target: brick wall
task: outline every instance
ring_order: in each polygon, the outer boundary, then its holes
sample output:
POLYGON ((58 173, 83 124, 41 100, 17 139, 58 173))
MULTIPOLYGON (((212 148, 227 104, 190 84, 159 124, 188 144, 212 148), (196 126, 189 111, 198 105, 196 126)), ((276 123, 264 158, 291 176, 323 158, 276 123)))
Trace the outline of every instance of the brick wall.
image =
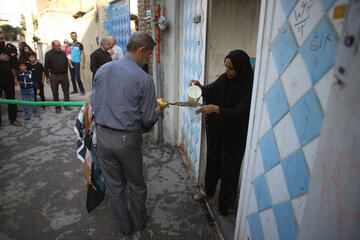
MULTIPOLYGON (((138 0, 138 7, 139 31, 143 31, 147 32, 151 37, 152 35, 152 33, 151 22, 145 22, 147 21, 143 19, 146 15, 146 11, 151 9, 151 1, 149 0, 138 0)), ((152 76, 153 71, 152 67, 152 63, 150 63, 148 67, 149 71, 148 70, 150 76, 152 76)), ((159 0, 155 0, 155 5, 156 9, 155 10, 155 14, 157 14, 157 7, 159 3, 159 0)))

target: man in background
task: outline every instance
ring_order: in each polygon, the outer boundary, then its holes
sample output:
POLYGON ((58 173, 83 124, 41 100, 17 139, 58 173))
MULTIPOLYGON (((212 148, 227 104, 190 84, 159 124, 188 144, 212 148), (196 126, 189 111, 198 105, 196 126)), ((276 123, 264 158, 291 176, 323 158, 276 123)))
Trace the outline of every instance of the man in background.
MULTIPOLYGON (((15 98, 15 84, 17 87, 18 83, 16 73, 17 64, 11 59, 11 54, 5 46, 5 37, 4 33, 0 32, 0 99, 4 90, 6 100, 7 99, 14 100, 15 98)), ((20 122, 16 120, 17 118, 17 106, 13 104, 8 104, 8 119, 10 120, 10 124, 16 126, 21 126, 20 122)), ((0 108, 0 127, 1 125, 1 106, 0 108)))
POLYGON ((73 87, 73 91, 70 93, 72 94, 78 93, 77 83, 80 90, 81 95, 85 95, 85 91, 80 75, 80 64, 82 69, 86 68, 85 67, 85 56, 83 44, 77 41, 77 33, 75 32, 71 32, 70 35, 73 41, 71 44, 71 63, 73 67, 74 68, 70 68, 70 73, 73 87))
MULTIPOLYGON (((69 89, 68 68, 68 59, 66 56, 65 52, 61 50, 61 44, 57 39, 52 42, 52 49, 48 51, 45 55, 45 73, 47 80, 46 79, 47 84, 50 84, 53 96, 53 101, 59 101, 59 94, 58 92, 59 88, 59 84, 61 85, 64 97, 64 101, 70 101, 69 93, 69 89)), ((56 105, 55 109, 57 114, 61 112, 61 107, 56 105)), ((65 106, 65 110, 70 110, 70 107, 65 106)))
POLYGON ((113 61, 121 59, 124 55, 124 54, 121 48, 117 45, 116 44, 116 38, 112 36, 109 37, 110 40, 111 48, 108 50, 110 54, 113 61))
POLYGON ((111 47, 111 45, 109 37, 104 37, 106 38, 102 38, 100 42, 100 47, 96 50, 90 55, 90 67, 93 74, 93 79, 98 69, 103 65, 108 62, 112 61, 112 59, 110 54, 108 51, 111 47))

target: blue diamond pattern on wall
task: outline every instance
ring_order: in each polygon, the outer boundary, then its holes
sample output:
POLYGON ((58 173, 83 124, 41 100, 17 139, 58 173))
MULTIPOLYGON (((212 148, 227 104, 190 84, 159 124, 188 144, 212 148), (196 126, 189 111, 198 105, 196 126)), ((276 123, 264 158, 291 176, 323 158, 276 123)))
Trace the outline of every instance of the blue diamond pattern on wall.
POLYGON ((280 160, 278 149, 275 140, 275 139, 272 128, 259 140, 259 145, 262 157, 264 168, 266 171, 268 170, 277 164, 280 160))
POLYGON ((336 0, 320 0, 320 2, 321 2, 323 6, 325 11, 326 11, 333 5, 336 0))
POLYGON ((241 211, 247 211, 247 221, 249 229, 242 233, 241 239, 248 237, 252 239, 278 239, 285 240, 298 238, 301 221, 311 182, 311 174, 309 166, 313 164, 318 138, 321 131, 324 118, 324 110, 318 99, 324 100, 329 93, 328 89, 323 88, 319 85, 329 85, 332 78, 329 71, 334 65, 339 43, 337 33, 341 32, 341 28, 333 17, 333 8, 339 5, 348 4, 348 0, 278 0, 270 1, 265 11, 265 16, 263 36, 266 44, 262 44, 259 61, 260 65, 264 66, 258 75, 260 83, 257 96, 257 103, 254 123, 258 123, 259 128, 251 138, 258 141, 252 141, 248 149, 257 149, 257 155, 249 154, 248 164, 254 167, 248 169, 245 177, 250 177, 252 181, 245 184, 246 193, 239 197, 245 199, 242 203, 250 202, 241 211), (291 136, 294 142, 288 141, 285 136, 291 136), (294 27, 296 23, 301 22, 301 27, 294 27), (306 85, 302 77, 297 79, 302 74, 306 79, 306 85), (290 29, 289 23, 293 24, 290 29))
MULTIPOLYGON (((188 88, 189 80, 194 79, 199 80, 203 85, 203 76, 202 76, 205 58, 203 46, 204 39, 202 39, 203 29, 206 29, 206 21, 202 21, 197 24, 193 23, 193 16, 197 15, 201 15, 201 19, 206 19, 206 15, 202 14, 207 12, 207 5, 205 0, 184 0, 184 13, 183 17, 184 21, 183 38, 184 43, 183 48, 183 52, 182 91, 181 96, 183 101, 187 101, 186 92, 188 88)), ((201 118, 194 118, 194 109, 183 108, 180 109, 183 123, 183 132, 182 130, 183 137, 186 142, 184 147, 191 164, 191 168, 196 178, 198 174, 198 162, 200 156, 201 128, 201 118)))
POLYGON ((286 97, 280 80, 278 79, 266 94, 264 98, 269 115, 270 121, 273 127, 282 117, 283 117, 288 110, 288 105, 286 97))
POLYGON ((319 102, 313 89, 310 89, 290 110, 297 134, 301 145, 305 144, 315 137, 320 133, 324 116, 324 115, 319 102))
POLYGON ((285 13, 287 17, 289 16, 292 10, 296 4, 297 2, 297 0, 281 0, 281 4, 283 8, 284 12, 285 13))
POLYGON ((292 198, 296 197, 308 191, 309 183, 310 179, 310 175, 306 161, 303 153, 301 149, 300 149, 290 155, 281 162, 282 167, 284 175, 290 196, 292 198))
POLYGON ((300 48, 300 52, 304 60, 306 66, 308 70, 313 83, 314 84, 326 73, 333 64, 335 60, 338 46, 338 41, 333 29, 326 16, 324 16, 300 48))
POLYGON ((253 185, 257 203, 259 211, 260 210, 262 210, 272 206, 272 204, 269 191, 267 184, 267 182, 264 174, 263 174, 253 181, 253 185))
POLYGON ((250 231, 251 239, 256 240, 262 240, 264 239, 263 232, 259 215, 259 213, 255 213, 248 216, 248 220, 250 231))
POLYGON ((292 210, 292 208, 290 200, 289 200, 282 203, 273 206, 274 213, 277 225, 280 240, 284 240, 297 239, 298 233, 298 228, 294 214, 292 210))
POLYGON ((295 55, 298 50, 298 47, 290 26, 287 21, 286 21, 282 27, 281 30, 274 40, 270 47, 275 60, 276 65, 277 67, 278 73, 281 73, 287 65, 295 55))

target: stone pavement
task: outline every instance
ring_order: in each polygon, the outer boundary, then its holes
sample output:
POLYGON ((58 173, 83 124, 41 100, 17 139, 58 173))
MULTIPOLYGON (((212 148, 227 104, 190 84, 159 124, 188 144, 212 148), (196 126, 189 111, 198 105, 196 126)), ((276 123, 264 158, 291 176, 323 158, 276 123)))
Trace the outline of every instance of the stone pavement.
MULTIPOLYGON (((18 119, 24 123, 22 127, 10 126, 7 117, 7 106, 2 106, 2 126, 0 132, 0 239, 29 239, 34 240, 67 239, 94 239, 98 240, 129 239, 182 239, 213 239, 214 237, 201 204, 193 200, 195 190, 187 173, 178 149, 167 145, 158 145, 154 143, 149 135, 144 136, 143 152, 144 156, 144 173, 148 188, 147 206, 149 218, 145 229, 134 232, 130 237, 123 237, 116 225, 107 199, 89 215, 85 208, 86 193, 81 161, 76 158, 76 137, 73 128, 78 112, 78 107, 73 107, 71 111, 62 110, 61 114, 56 114, 54 107, 47 107, 46 112, 41 114, 40 118, 32 117, 29 121, 25 121, 23 112, 18 114, 18 119)), ((71 101, 86 101, 89 97, 76 95, 71 95, 71 101)), ((49 86, 45 85, 47 100, 52 100, 49 86)), ((21 99, 18 92, 17 99, 21 99)), ((62 99, 62 91, 59 98, 62 99)))

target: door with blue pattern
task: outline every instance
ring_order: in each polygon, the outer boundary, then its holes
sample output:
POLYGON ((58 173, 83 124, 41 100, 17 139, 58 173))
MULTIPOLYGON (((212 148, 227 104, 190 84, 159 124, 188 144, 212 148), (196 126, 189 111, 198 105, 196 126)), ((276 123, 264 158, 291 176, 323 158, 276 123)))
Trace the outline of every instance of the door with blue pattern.
POLYGON ((122 50, 124 54, 126 53, 126 49, 127 41, 131 34, 130 21, 130 0, 117 0, 119 1, 114 1, 110 2, 109 11, 110 30, 109 33, 110 35, 115 37, 116 39, 117 44, 122 50))

